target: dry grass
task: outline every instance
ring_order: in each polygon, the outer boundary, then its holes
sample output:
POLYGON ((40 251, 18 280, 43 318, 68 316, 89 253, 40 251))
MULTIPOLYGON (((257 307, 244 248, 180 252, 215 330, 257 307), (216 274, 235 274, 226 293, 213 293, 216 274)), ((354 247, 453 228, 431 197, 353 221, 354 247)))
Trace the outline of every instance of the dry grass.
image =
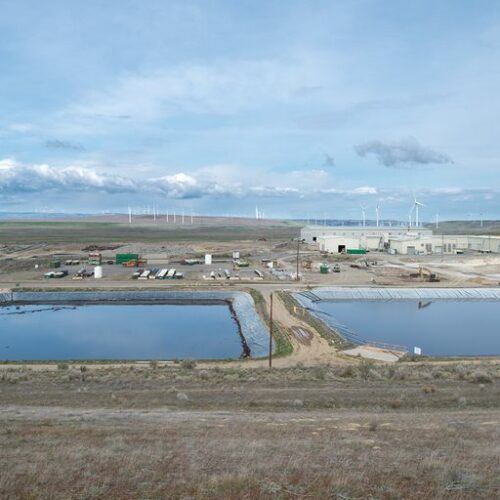
POLYGON ((201 242, 214 242, 253 240, 264 238, 271 241, 291 239, 296 236, 298 229, 294 224, 277 222, 272 225, 255 225, 250 219, 249 224, 241 225, 214 224, 206 225, 168 225, 164 224, 152 225, 131 225, 106 222, 70 221, 0 221, 0 241, 10 244, 69 243, 92 243, 137 242, 141 243, 170 241, 201 242))
POLYGON ((384 365, 370 365, 368 369, 355 367, 347 378, 341 368, 329 366, 266 371, 170 366, 159 365, 111 368, 70 366, 68 370, 34 372, 14 367, 0 374, 0 498, 201 498, 205 499, 312 498, 493 498, 500 494, 499 470, 500 466, 500 374, 496 364, 483 363, 472 370, 446 366, 404 364, 391 371, 384 365), (478 383, 473 375, 478 370, 492 380, 486 384, 478 383))

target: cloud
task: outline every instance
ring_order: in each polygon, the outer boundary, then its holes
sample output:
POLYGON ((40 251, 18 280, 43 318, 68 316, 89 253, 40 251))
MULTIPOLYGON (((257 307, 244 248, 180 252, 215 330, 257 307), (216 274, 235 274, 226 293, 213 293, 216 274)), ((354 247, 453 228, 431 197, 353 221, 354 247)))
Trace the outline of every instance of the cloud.
POLYGON ((116 78, 109 86, 86 94, 81 101, 73 103, 61 111, 57 118, 66 122, 76 122, 82 125, 97 117, 123 119, 133 118, 139 123, 152 123, 169 117, 183 114, 229 116, 256 109, 268 109, 275 105, 297 106, 307 97, 303 95, 304 88, 316 90, 329 83, 331 78, 325 69, 324 58, 318 54, 301 55, 284 58, 227 60, 220 59, 209 64, 187 63, 133 73, 124 73, 116 78))
POLYGON ((58 168, 45 164, 25 165, 10 159, 0 160, 0 193, 14 194, 53 191, 68 193, 95 191, 108 194, 131 193, 145 193, 158 195, 173 199, 186 199, 201 198, 207 196, 234 196, 244 193, 239 185, 219 183, 215 180, 205 180, 182 172, 158 177, 139 179, 102 173, 92 168, 77 166, 58 168))
POLYGON ((321 170, 310 172, 294 171, 287 179, 289 184, 283 184, 274 174, 270 176, 263 171, 258 171, 254 177, 262 182, 252 182, 248 176, 243 183, 235 180, 238 176, 238 167, 233 166, 229 176, 230 165, 216 165, 212 167, 204 167, 193 173, 180 172, 154 177, 135 178, 107 174, 86 166, 74 165, 60 168, 44 164, 26 165, 10 159, 0 160, 0 193, 12 195, 23 193, 59 192, 68 194, 82 192, 97 192, 111 194, 145 194, 165 197, 170 199, 227 198, 261 197, 274 198, 301 198, 305 196, 313 196, 335 194, 344 196, 363 196, 377 194, 376 187, 364 186, 351 189, 322 188, 328 181, 327 173, 321 170), (307 183, 307 173, 316 181, 307 183))
POLYGON ((50 149, 62 150, 79 151, 84 151, 85 149, 81 144, 73 142, 55 139, 45 141, 45 146, 50 149))
POLYGON ((406 116, 414 111, 446 102, 451 97, 451 93, 425 93, 399 97, 379 98, 367 100, 360 100, 354 101, 346 105, 340 105, 328 111, 323 111, 316 113, 309 113, 299 117, 297 121, 298 125, 306 129, 322 129, 341 128, 347 125, 355 125, 358 127, 362 124, 373 124, 373 120, 379 120, 388 117, 392 120, 397 119, 403 112, 406 116))
POLYGON ((335 163, 334 158, 327 153, 325 153, 325 158, 323 164, 324 167, 334 167, 335 165, 335 163))
POLYGON ((71 166, 59 169, 46 164, 24 165, 8 159, 0 161, 0 192, 9 193, 25 193, 55 190, 63 192, 81 192, 94 190, 107 193, 121 193, 138 191, 134 181, 128 178, 106 174, 101 174, 92 169, 71 166))
POLYGON ((361 196, 374 195, 378 194, 377 188, 372 186, 363 186, 351 189, 329 188, 322 189, 317 192, 324 194, 335 194, 345 196, 361 196))
POLYGON ((408 138, 392 143, 384 143, 378 140, 370 141, 353 147, 358 155, 363 157, 369 154, 374 155, 380 163, 387 167, 401 168, 410 167, 417 165, 438 164, 449 164, 454 162, 448 155, 433 150, 420 145, 416 139, 412 138, 408 138))

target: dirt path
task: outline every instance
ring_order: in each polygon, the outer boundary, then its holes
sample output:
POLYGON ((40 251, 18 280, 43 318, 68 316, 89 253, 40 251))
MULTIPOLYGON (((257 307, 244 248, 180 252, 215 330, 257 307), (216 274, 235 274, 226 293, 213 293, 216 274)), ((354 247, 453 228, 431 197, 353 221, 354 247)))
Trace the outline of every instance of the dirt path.
MULTIPOLYGON (((305 366, 312 366, 320 364, 335 363, 347 363, 350 362, 338 356, 336 349, 332 346, 305 322, 290 314, 285 306, 275 292, 278 291, 278 287, 267 288, 261 287, 260 290, 265 301, 266 310, 269 314, 270 306, 270 296, 273 292, 273 321, 278 323, 289 331, 293 328, 298 328, 304 330, 309 334, 307 343, 302 341, 290 332, 289 340, 293 347, 293 353, 287 356, 273 358, 272 365, 279 368, 293 367, 300 363, 305 366)), ((244 366, 255 368, 268 366, 268 358, 256 360, 246 360, 244 366)), ((223 364, 231 367, 242 366, 242 362, 236 361, 223 364)), ((210 367, 209 363, 205 367, 210 367)))

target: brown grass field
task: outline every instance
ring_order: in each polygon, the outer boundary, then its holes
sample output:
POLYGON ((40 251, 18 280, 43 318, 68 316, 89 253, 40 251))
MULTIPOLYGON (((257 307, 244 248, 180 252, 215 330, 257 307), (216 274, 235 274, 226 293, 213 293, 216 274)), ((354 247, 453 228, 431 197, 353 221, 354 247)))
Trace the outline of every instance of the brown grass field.
POLYGON ((492 360, 475 363, 403 363, 393 366, 356 361, 347 365, 265 370, 216 366, 194 367, 188 363, 105 367, 101 365, 61 365, 57 368, 9 366, 0 370, 0 499, 63 498, 286 499, 290 498, 375 499, 456 499, 499 498, 500 489, 500 365, 492 360))
POLYGON ((291 223, 267 221, 260 224, 249 222, 218 224, 209 223, 203 224, 168 225, 162 222, 154 224, 150 221, 131 225, 113 222, 79 221, 0 221, 0 242, 8 244, 49 244, 74 243, 91 244, 125 242, 132 243, 136 242, 145 243, 170 241, 181 242, 233 241, 256 240, 263 238, 271 240, 287 240, 297 236, 300 227, 291 223))

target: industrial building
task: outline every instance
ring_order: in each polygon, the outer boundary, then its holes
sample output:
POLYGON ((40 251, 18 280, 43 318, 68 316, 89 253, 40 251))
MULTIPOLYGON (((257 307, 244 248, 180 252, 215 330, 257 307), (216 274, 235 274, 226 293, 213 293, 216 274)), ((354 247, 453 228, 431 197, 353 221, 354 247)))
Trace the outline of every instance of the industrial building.
POLYGON ((419 236, 428 236, 432 235, 432 230, 420 227, 418 228, 413 227, 409 228, 401 226, 347 226, 331 226, 309 225, 301 228, 301 238, 308 244, 316 243, 319 237, 337 236, 344 237, 352 237, 358 239, 369 236, 376 237, 383 237, 386 242, 390 236, 403 236, 409 234, 419 236))
POLYGON ((410 236, 393 238, 389 239, 389 248, 393 253, 407 255, 447 254, 451 254, 462 253, 466 251, 474 251, 488 253, 500 253, 500 237, 496 236, 478 235, 436 235, 428 237, 416 238, 410 236))
POLYGON ((372 226, 367 227, 357 226, 320 226, 315 225, 302 228, 301 233, 301 237, 306 243, 313 244, 317 244, 321 251, 332 253, 343 253, 350 249, 355 250, 359 249, 370 250, 382 250, 388 247, 390 238, 401 237, 411 235, 412 237, 417 238, 428 236, 432 236, 432 230, 423 228, 413 228, 381 226, 380 227, 372 226))
POLYGON ((388 227, 384 226, 378 227, 318 226, 306 226, 301 231, 301 237, 306 243, 317 245, 320 251, 331 253, 350 253, 349 250, 389 251, 390 253, 407 255, 448 254, 461 253, 465 251, 472 251, 494 253, 500 253, 500 237, 484 235, 433 235, 432 229, 422 228, 388 227))

